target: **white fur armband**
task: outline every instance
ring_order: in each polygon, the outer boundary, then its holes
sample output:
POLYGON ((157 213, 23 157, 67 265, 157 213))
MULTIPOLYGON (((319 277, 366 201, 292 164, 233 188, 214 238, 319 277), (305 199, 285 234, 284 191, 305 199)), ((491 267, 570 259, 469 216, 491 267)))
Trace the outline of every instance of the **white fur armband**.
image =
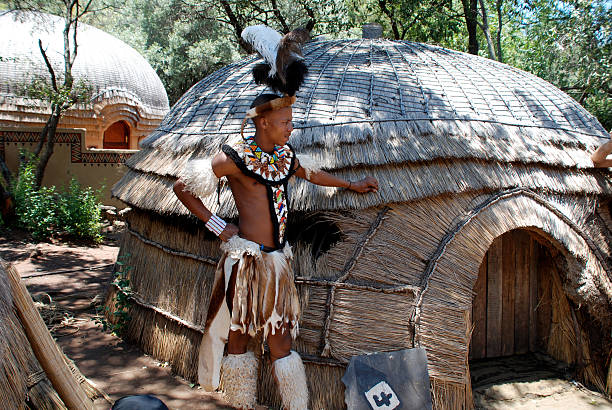
POLYGON ((301 154, 296 158, 298 158, 299 164, 305 171, 306 179, 310 179, 311 175, 320 171, 320 167, 316 163, 312 156, 305 154, 301 154))
POLYGON ((207 158, 203 159, 189 160, 183 172, 179 175, 181 180, 184 182, 186 190, 199 197, 203 198, 215 192, 219 181, 219 179, 212 170, 211 159, 207 158))

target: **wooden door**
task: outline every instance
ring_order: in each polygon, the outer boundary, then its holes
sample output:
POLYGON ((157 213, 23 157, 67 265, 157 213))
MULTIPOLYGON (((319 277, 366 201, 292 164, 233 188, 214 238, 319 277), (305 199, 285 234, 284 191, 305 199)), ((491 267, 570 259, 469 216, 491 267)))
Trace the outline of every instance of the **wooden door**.
POLYGON ((513 230, 495 239, 484 258, 479 271, 478 279, 475 285, 472 307, 472 320, 473 328, 470 352, 470 359, 488 358, 526 353, 545 349, 551 320, 550 301, 551 290, 550 283, 550 269, 545 268, 553 261, 548 251, 534 239, 533 234, 525 230, 513 230))

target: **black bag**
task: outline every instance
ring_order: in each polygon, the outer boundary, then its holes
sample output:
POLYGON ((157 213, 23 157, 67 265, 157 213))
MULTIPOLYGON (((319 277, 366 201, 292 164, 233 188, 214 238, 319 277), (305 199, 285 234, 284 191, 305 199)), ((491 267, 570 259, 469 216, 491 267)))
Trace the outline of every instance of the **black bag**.
POLYGON ((346 385, 345 400, 348 410, 386 410, 431 409, 432 405, 428 372, 426 352, 424 348, 416 348, 383 353, 376 353, 352 357, 342 381, 346 385))

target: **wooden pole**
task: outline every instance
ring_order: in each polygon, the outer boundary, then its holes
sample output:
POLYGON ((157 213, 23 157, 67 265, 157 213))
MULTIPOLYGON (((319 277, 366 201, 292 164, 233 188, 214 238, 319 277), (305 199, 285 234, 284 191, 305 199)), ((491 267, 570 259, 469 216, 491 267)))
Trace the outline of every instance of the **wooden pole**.
POLYGON ((10 265, 5 265, 7 274, 12 291, 13 301, 18 315, 21 321, 32 349, 48 378, 68 409, 83 410, 93 409, 93 402, 89 399, 79 383, 74 377, 69 367, 64 360, 63 355, 50 334, 45 324, 37 310, 28 291, 21 281, 17 271, 10 265))

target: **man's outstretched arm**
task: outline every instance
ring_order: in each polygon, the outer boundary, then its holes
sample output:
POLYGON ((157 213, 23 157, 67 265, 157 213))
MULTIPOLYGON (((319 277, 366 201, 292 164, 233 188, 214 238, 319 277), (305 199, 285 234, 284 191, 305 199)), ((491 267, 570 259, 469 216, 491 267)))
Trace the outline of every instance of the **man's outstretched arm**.
MULTIPOLYGON (((608 167, 612 167, 612 159, 609 159, 606 157, 612 153, 612 139, 607 142, 603 144, 592 154, 591 158, 595 167, 601 168, 608 167)), ((611 133, 611 139, 612 137, 612 131, 611 133)))
MULTIPOLYGON (((173 184, 173 190, 178 198, 190 212, 204 222, 208 223, 214 215, 202 202, 199 197, 190 191, 189 178, 180 178, 173 184)), ((214 173, 211 175, 207 177, 216 178, 228 175, 232 171, 231 167, 233 163, 230 164, 226 161, 230 160, 222 153, 214 157, 210 164, 210 169, 205 169, 201 171, 204 173, 214 173)), ((226 241, 230 238, 238 233, 238 227, 228 222, 222 231, 218 235, 221 240, 226 241)))
POLYGON ((322 186, 338 187, 345 188, 361 193, 374 192, 378 192, 378 181, 374 178, 369 176, 358 181, 349 181, 339 178, 321 170, 308 171, 303 167, 299 167, 295 174, 298 177, 305 179, 314 184, 322 186))

